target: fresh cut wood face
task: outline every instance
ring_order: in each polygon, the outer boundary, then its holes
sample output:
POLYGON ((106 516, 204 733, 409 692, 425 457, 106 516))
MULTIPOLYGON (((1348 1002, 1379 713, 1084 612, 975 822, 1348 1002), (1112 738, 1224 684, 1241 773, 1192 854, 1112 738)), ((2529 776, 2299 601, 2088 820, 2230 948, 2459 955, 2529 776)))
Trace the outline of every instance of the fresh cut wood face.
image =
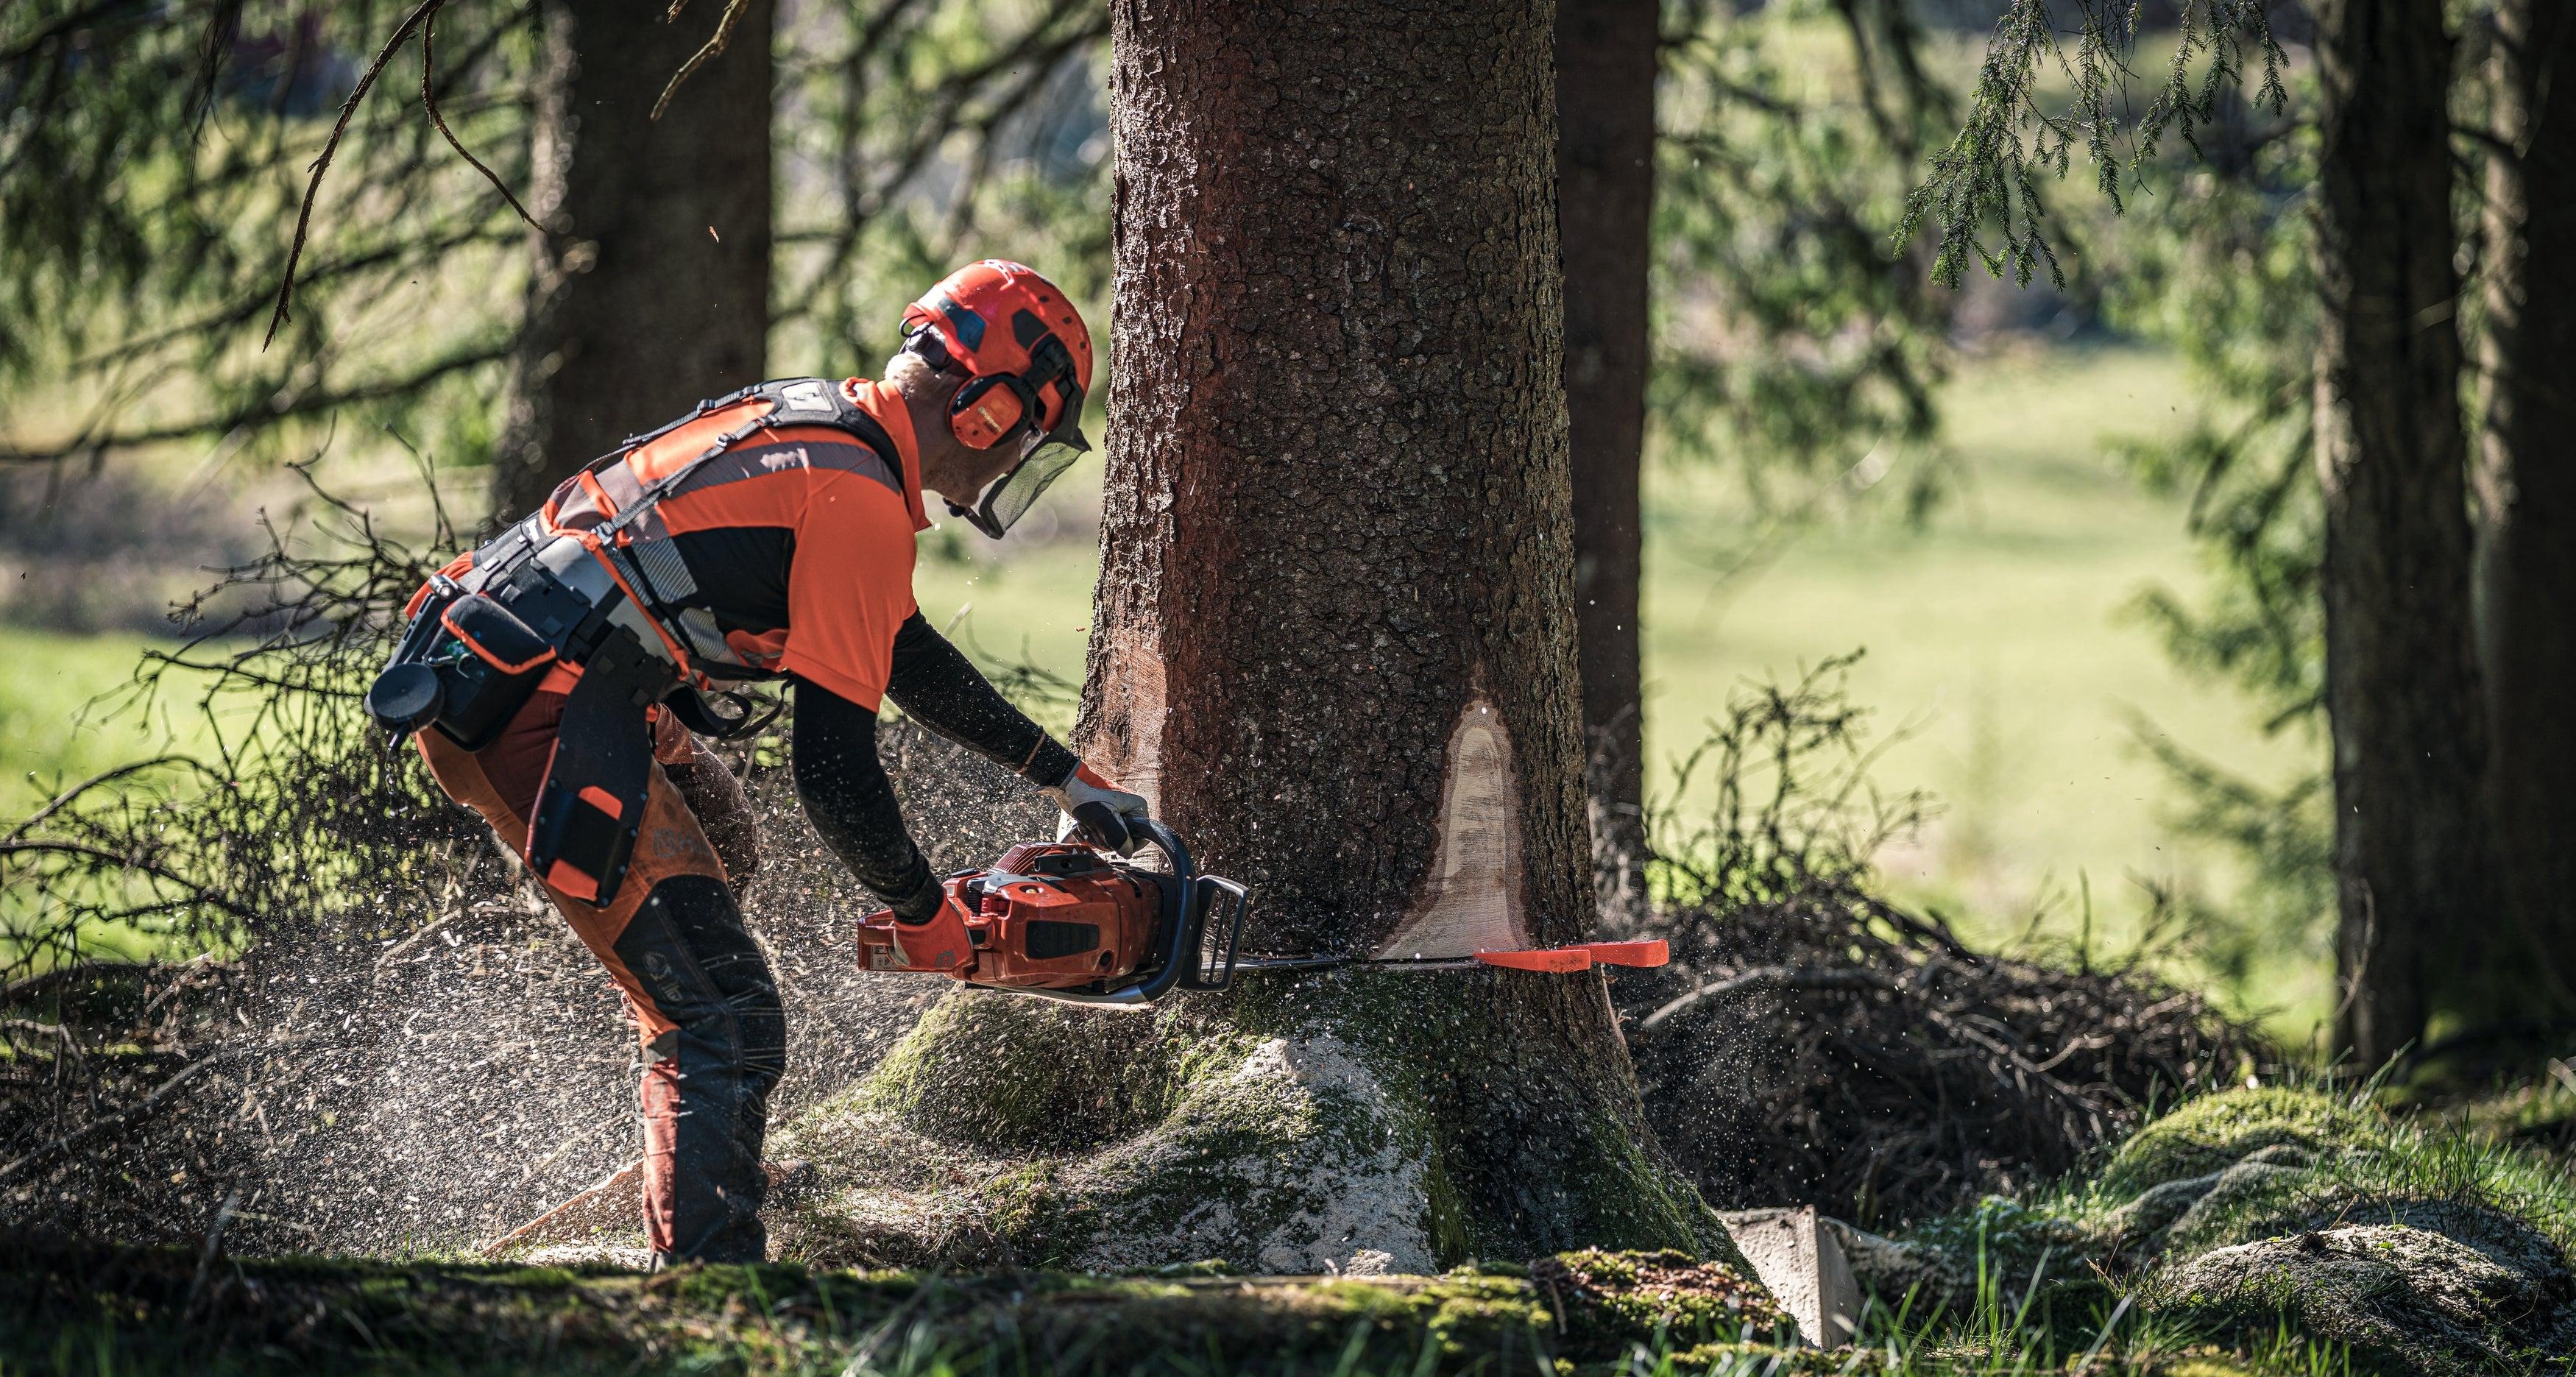
POLYGON ((1515 950, 1529 945, 1523 907, 1518 785, 1509 735, 1491 701, 1480 692, 1463 709, 1449 740, 1438 826, 1438 848, 1420 905, 1377 955, 1381 959, 1415 959, 1468 956, 1478 951, 1515 950))

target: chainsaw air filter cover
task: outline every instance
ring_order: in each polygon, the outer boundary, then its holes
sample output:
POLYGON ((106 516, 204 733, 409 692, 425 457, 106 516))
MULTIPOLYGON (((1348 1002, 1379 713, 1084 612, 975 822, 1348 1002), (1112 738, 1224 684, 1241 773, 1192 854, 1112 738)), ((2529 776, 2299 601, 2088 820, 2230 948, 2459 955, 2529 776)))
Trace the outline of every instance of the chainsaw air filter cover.
MULTIPOLYGON (((973 960, 960 967, 938 971, 968 984, 1095 1006, 1143 1008, 1174 988, 1216 992, 1231 987, 1236 946, 1251 896, 1241 883, 1195 872, 1187 848, 1168 827, 1149 818, 1130 819, 1132 834, 1161 853, 1168 870, 1156 871, 1078 840, 1026 843, 1013 847, 992 867, 951 876, 944 885, 965 913, 973 960)), ((883 910, 861 917, 858 929, 861 965, 869 971, 934 973, 908 963, 895 943, 895 917, 883 910)))
MULTIPOLYGON (((950 878, 946 886, 968 913, 967 930, 975 951, 972 983, 1013 988, 1077 989, 1114 983, 1154 958, 1157 935, 1167 921, 1179 921, 1178 903, 1165 898, 1170 877, 1136 866, 1076 841, 1015 845, 994 867, 950 878)), ((870 922, 859 929, 865 967, 878 971, 909 970, 891 940, 891 930, 870 922)))

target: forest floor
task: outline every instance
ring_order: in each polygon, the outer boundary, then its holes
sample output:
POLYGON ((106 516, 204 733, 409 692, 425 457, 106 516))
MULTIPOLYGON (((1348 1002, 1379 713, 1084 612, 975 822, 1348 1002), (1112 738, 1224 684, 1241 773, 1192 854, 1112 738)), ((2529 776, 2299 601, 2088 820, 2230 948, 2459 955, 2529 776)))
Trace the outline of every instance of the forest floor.
POLYGON ((2568 1374, 2576 1365, 2576 1191, 2564 1163, 2460 1117, 2391 1119, 2359 1099, 2294 1089, 2246 1089, 2202 1097, 2151 1123, 2077 1178, 2023 1200, 1995 1199, 1885 1238, 1845 1231, 1855 1269, 1875 1291, 1858 1346, 1827 1354, 1795 1347, 1765 1297, 1721 1268, 1666 1255, 1575 1254, 1419 1278, 1244 1278, 1203 1263, 1120 1277, 1034 1272, 972 1277, 773 1266, 685 1268, 653 1276, 611 1267, 227 1256, 220 1247, 128 1249, 21 1239, 0 1256, 0 1373, 504 1372, 1001 1374, 1430 1374, 1435 1372, 1685 1374, 2158 1374, 2181 1377, 2418 1373, 2450 1377, 2568 1374))

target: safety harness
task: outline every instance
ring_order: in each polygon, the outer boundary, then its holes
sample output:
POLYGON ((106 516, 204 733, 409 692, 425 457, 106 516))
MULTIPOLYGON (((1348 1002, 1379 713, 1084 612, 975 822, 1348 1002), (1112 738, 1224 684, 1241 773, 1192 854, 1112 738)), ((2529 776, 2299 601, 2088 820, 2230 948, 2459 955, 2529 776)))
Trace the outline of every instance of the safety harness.
POLYGON ((389 747, 428 727, 470 752, 490 744, 542 683, 571 679, 555 747, 533 811, 523 853, 531 869, 555 889, 600 907, 613 902, 642 826, 653 764, 648 711, 659 702, 695 733, 722 738, 746 735, 766 724, 744 696, 720 685, 780 677, 734 651, 705 607, 683 607, 698 589, 656 508, 707 462, 761 431, 813 425, 844 431, 898 469, 901 454, 881 424, 829 379, 774 380, 701 402, 693 411, 650 433, 631 437, 563 485, 545 507, 440 572, 413 597, 396 651, 368 695, 369 711, 390 734, 389 747), (738 407, 749 412, 697 454, 645 484, 622 459, 691 422, 738 407), (719 714, 709 699, 736 709, 719 714))

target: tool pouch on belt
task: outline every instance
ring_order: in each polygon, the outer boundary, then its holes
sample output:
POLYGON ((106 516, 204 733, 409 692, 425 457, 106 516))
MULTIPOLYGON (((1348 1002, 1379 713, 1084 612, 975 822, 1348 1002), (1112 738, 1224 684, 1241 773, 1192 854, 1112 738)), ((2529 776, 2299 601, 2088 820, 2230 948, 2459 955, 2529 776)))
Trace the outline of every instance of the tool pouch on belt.
POLYGON ((619 628, 589 655, 565 703, 554 750, 534 808, 526 855, 530 868, 557 891, 602 907, 611 903, 627 870, 647 805, 653 758, 646 709, 672 688, 676 675, 668 663, 648 654, 632 632, 619 628))
POLYGON ((432 725, 463 749, 473 752, 491 743, 530 696, 557 655, 556 648, 495 599, 479 592, 466 593, 442 578, 368 696, 368 708, 382 726, 400 736, 432 725))
POLYGON ((498 601, 478 591, 452 602, 438 614, 441 627, 465 654, 453 656, 440 670, 445 696, 436 727, 466 750, 479 750, 494 739, 523 706, 557 656, 556 649, 498 601))

